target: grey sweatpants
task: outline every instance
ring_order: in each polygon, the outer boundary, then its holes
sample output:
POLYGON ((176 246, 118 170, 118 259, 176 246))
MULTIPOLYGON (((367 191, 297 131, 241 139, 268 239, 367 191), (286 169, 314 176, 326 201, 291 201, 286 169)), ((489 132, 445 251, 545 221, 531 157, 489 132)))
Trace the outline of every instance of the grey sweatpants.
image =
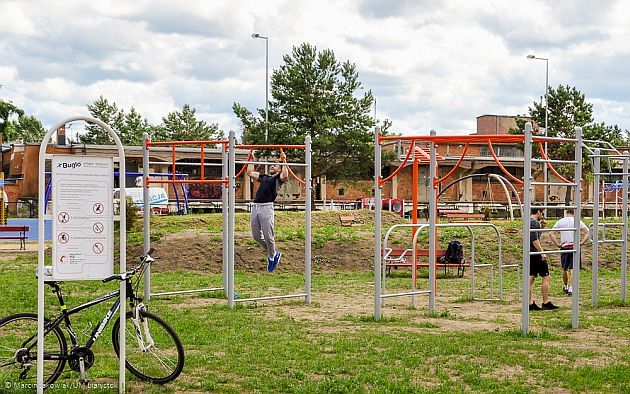
POLYGON ((254 203, 252 207, 251 222, 251 226, 253 238, 265 249, 269 258, 273 258, 275 254, 274 220, 274 210, 273 203, 254 203))

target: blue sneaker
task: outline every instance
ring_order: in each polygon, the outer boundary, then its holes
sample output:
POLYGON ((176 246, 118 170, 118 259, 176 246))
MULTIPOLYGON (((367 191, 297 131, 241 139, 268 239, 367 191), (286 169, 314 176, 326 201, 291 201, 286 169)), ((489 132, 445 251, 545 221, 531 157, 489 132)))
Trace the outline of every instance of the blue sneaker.
POLYGON ((234 291, 234 299, 238 299, 240 296, 240 294, 236 291, 234 291))
POLYGON ((273 272, 279 263, 281 258, 282 254, 281 252, 276 252, 273 258, 274 259, 268 259, 268 266, 267 268, 269 273, 273 272))

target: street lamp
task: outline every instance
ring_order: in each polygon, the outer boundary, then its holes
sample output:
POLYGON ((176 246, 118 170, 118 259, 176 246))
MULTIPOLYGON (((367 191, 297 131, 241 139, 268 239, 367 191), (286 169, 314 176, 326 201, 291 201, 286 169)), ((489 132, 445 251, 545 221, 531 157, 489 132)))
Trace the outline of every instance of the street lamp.
POLYGON ((258 33, 254 33, 250 36, 255 39, 264 39, 266 46, 266 79, 265 84, 266 88, 265 95, 266 99, 265 100, 265 143, 267 142, 268 136, 268 94, 269 90, 268 85, 269 79, 268 75, 269 65, 269 53, 268 48, 269 50, 268 41, 269 41, 267 36, 262 36, 258 33))
MULTIPOLYGON (((546 138, 548 135, 548 96, 549 84, 548 86, 549 77, 549 59, 547 58, 537 57, 532 54, 529 55, 527 55, 527 59, 537 60, 541 60, 545 61, 546 65, 545 91, 545 130, 544 134, 546 138)), ((543 170, 545 186, 544 187, 544 205, 548 205, 548 187, 546 184, 548 181, 548 174, 547 167, 545 164, 543 170)), ((545 155, 547 155, 547 141, 545 141, 544 148, 545 155)))

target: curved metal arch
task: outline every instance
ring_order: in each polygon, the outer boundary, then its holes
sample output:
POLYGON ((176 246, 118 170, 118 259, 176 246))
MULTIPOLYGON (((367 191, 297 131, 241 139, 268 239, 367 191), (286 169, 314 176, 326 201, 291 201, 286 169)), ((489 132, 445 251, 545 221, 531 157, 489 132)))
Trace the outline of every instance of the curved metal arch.
POLYGON ((506 183, 510 187, 516 196, 518 201, 518 205, 521 211, 521 217, 523 217, 522 204, 520 198, 516 189, 512 183, 506 178, 502 176, 495 174, 484 174, 478 173, 476 174, 470 174, 455 180, 446 185, 438 194, 438 198, 447 190, 451 187, 460 182, 466 179, 476 177, 484 177, 493 178, 497 180, 502 186, 507 197, 508 201, 508 209, 510 217, 510 220, 514 220, 513 213, 513 206, 510 194, 507 188, 506 183))

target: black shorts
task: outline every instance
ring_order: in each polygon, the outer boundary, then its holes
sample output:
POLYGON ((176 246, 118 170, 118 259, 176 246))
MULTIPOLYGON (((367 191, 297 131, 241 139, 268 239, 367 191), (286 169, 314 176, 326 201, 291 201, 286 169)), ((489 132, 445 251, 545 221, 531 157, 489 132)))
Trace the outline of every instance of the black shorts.
POLYGON ((547 261, 542 259, 541 255, 531 255, 530 258, 530 275, 535 277, 540 276, 542 277, 549 276, 549 267, 547 261))
MULTIPOLYGON (((561 263, 562 269, 566 271, 566 270, 573 269, 573 252, 569 252, 571 253, 562 253, 561 256, 561 263)), ((566 249, 571 250, 573 249, 572 245, 571 247, 564 247, 561 249, 566 249)))

